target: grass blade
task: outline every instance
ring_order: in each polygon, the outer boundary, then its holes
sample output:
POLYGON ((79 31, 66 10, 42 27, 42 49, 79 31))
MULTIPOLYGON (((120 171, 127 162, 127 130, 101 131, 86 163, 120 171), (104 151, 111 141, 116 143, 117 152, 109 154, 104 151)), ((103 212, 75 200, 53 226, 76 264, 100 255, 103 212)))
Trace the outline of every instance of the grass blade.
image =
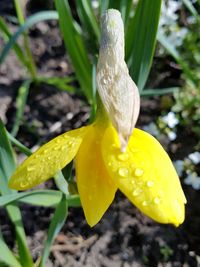
POLYGON ((13 34, 9 41, 3 49, 1 54, 0 57, 0 64, 2 64, 6 57, 8 53, 13 47, 16 43, 18 38, 27 30, 35 24, 41 21, 58 19, 58 15, 56 11, 41 11, 43 12, 39 12, 31 16, 26 20, 24 24, 19 27, 15 34, 13 34))
POLYGON ((18 91, 18 95, 16 101, 16 109, 17 109, 15 122, 12 129, 11 134, 14 136, 16 136, 18 132, 20 126, 24 113, 24 111, 27 100, 28 95, 31 82, 31 81, 28 80, 24 82, 23 83, 20 87, 18 91))
POLYGON ((191 1, 192 0, 183 0, 183 2, 188 9, 194 17, 198 17, 198 13, 194 6, 193 5, 191 1))
MULTIPOLYGON (((11 196, 13 192, 8 187, 8 180, 10 176, 15 169, 16 165, 13 151, 9 140, 7 134, 7 132, 2 122, 0 120, 0 187, 1 193, 3 196, 7 195, 11 196)), ((24 230, 20 211, 16 204, 14 202, 12 205, 8 205, 6 208, 9 216, 11 220, 14 225, 16 233, 19 252, 20 260, 22 266, 31 267, 33 267, 33 263, 26 242, 26 238, 24 230)))
POLYGON ((158 89, 160 88, 152 89, 144 89, 141 93, 140 95, 143 97, 147 97, 161 95, 171 94, 181 89, 178 87, 171 87, 169 88, 162 88, 158 89))
POLYGON ((140 91, 142 91, 147 80, 150 69, 155 48, 156 38, 159 20, 161 4, 161 0, 148 1, 144 0, 140 0, 137 5, 134 17, 130 21, 129 19, 129 24, 127 28, 126 35, 126 58, 128 62, 130 69, 130 73, 133 79, 136 83, 140 91))
POLYGON ((91 3, 91 1, 87 0, 79 0, 81 1, 76 1, 77 9, 78 13, 82 23, 84 26, 84 30, 88 31, 88 32, 90 36, 94 36, 95 40, 96 38, 99 44, 100 36, 100 29, 95 16, 91 3))
MULTIPOLYGON (((0 207, 2 207, 12 203, 16 201, 19 201, 27 204, 39 206, 48 207, 55 207, 60 201, 62 196, 62 192, 55 190, 33 190, 35 191, 21 192, 17 192, 10 195, 8 195, 0 196, 0 207)), ((66 195, 66 198, 68 202, 68 206, 71 207, 79 207, 81 206, 80 201, 80 199, 78 195, 66 195)))
POLYGON ((75 88, 72 86, 68 84, 72 82, 75 80, 74 77, 62 77, 64 78, 56 77, 40 77, 36 79, 38 80, 37 81, 41 83, 41 82, 44 83, 54 86, 63 91, 67 91, 68 92, 73 93, 75 92, 75 88))
POLYGON ((157 38, 160 43, 174 58, 180 65, 183 71, 190 80, 195 81, 195 77, 194 76, 190 70, 188 65, 187 64, 181 57, 179 53, 173 45, 164 34, 159 31, 157 37, 157 38))
POLYGON ((8 179, 11 175, 15 169, 16 163, 13 151, 9 141, 7 137, 7 133, 5 128, 1 120, 0 121, 0 190, 2 195, 7 194, 8 194, 12 191, 7 187, 8 181, 8 179))
POLYGON ((68 204, 64 194, 63 194, 62 198, 55 211, 55 213, 51 221, 50 226, 48 232, 47 240, 46 240, 43 253, 39 267, 41 267, 45 266, 45 263, 50 253, 50 249, 56 236, 60 231, 64 224, 68 214, 68 204))
POLYGON ((16 148, 17 146, 19 150, 26 155, 29 156, 32 154, 32 151, 25 146, 14 137, 7 131, 7 135, 10 141, 15 145, 16 145, 16 148))
POLYGON ((1 231, 0 232, 0 252, 1 250, 0 257, 0 261, 11 267, 22 267, 12 252, 6 244, 3 238, 1 231))
POLYGON ((89 102, 92 103, 92 82, 91 80, 92 66, 88 58, 87 52, 86 52, 82 38, 75 25, 71 12, 68 1, 66 0, 56 0, 55 2, 57 10, 59 14, 59 18, 60 28, 64 39, 65 45, 70 56, 72 63, 74 67, 75 73, 80 84, 82 90, 89 102))
MULTIPOLYGON (((19 45, 16 42, 13 47, 13 49, 18 58, 24 66, 28 68, 28 64, 23 52, 19 45)), ((12 35, 7 26, 5 22, 1 16, 0 18, 0 29, 4 34, 6 38, 4 39, 9 40, 10 40, 12 36, 12 35)))

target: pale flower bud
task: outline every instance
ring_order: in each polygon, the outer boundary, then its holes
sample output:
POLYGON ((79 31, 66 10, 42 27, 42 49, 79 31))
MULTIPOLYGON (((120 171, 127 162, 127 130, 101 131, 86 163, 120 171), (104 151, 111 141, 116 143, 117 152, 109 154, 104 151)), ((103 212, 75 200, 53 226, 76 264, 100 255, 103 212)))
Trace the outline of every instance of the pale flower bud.
POLYGON ((118 133, 120 139, 122 151, 125 151, 129 138, 135 126, 139 113, 140 105, 140 101, 138 89, 129 74, 127 66, 124 59, 124 27, 120 12, 113 9, 109 9, 102 15, 101 22, 101 40, 99 56, 97 67, 97 86, 100 97, 112 123, 118 133))

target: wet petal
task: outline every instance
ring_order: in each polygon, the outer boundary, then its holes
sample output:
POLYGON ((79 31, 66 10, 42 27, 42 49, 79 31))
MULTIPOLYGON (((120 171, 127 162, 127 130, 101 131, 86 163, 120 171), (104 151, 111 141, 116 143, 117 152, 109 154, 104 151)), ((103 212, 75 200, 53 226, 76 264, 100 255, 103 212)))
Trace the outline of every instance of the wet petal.
POLYGON ((122 154, 120 151, 120 145, 115 131, 110 127, 106 133, 102 145, 102 152, 105 164, 110 175, 117 184, 119 188, 129 199, 135 205, 144 213, 156 221, 163 223, 171 223, 177 226, 183 222, 185 210, 184 204, 186 200, 180 184, 180 182, 172 163, 167 154, 159 143, 154 137, 147 133, 138 129, 135 129, 130 139, 126 152, 122 154))
POLYGON ((55 138, 41 147, 21 164, 15 171, 11 177, 9 183, 9 187, 18 190, 23 190, 28 189, 43 182, 54 175, 71 161, 75 156, 77 152, 88 127, 82 127, 82 128, 70 131, 63 134, 55 138))
POLYGON ((89 130, 84 138, 76 157, 76 173, 78 189, 82 205, 85 215, 86 219, 88 223, 91 227, 98 223, 101 218, 109 206, 113 201, 116 190, 117 189, 112 180, 109 176, 104 164, 101 153, 101 141, 105 130, 95 125, 91 125, 89 130))

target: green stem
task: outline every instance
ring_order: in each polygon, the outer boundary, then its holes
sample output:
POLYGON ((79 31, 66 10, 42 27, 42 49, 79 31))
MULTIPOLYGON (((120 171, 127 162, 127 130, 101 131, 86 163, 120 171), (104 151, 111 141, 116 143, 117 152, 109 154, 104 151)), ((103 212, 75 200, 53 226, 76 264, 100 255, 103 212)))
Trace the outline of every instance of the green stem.
MULTIPOLYGON (((30 74, 33 80, 35 80, 37 79, 37 75, 36 68, 32 55, 30 47, 29 39, 28 38, 27 33, 25 33, 23 34, 24 38, 24 47, 27 58, 28 65, 27 67, 30 74)), ((15 6, 16 11, 18 19, 20 25, 23 25, 25 21, 24 18, 22 5, 21 7, 20 2, 21 1, 23 0, 14 0, 15 6)))

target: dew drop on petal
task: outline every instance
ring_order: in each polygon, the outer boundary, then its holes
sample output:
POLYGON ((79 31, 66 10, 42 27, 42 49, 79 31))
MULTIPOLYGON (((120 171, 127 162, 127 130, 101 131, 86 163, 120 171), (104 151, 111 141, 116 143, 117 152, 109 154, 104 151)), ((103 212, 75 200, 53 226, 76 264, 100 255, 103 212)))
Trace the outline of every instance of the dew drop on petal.
POLYGON ((153 181, 147 181, 146 185, 148 186, 146 187, 151 187, 155 184, 154 183, 153 181))
POLYGON ((53 150, 55 150, 55 151, 60 149, 60 146, 54 146, 53 150))
POLYGON ((47 159, 50 160, 51 160, 51 156, 48 156, 47 159))
POLYGON ((147 206, 148 204, 148 202, 146 200, 142 202, 142 206, 147 206))
POLYGON ((139 177, 143 175, 144 171, 142 169, 138 168, 136 168, 134 172, 135 176, 139 177))
POLYGON ((132 193, 133 196, 137 196, 141 194, 143 191, 142 189, 138 188, 136 189, 135 189, 132 193))
POLYGON ((27 181, 21 181, 20 183, 20 187, 23 188, 24 188, 29 185, 29 182, 27 181))
POLYGON ((119 160, 124 161, 128 160, 129 158, 129 154, 125 153, 121 153, 123 154, 119 154, 117 157, 119 160))
POLYGON ((129 173, 129 169, 124 167, 122 167, 118 169, 118 172, 119 176, 124 177, 128 177, 129 173))
POLYGON ((160 204, 160 200, 161 201, 159 197, 155 197, 153 201, 156 205, 160 204))
POLYGON ((45 154, 48 152, 48 149, 46 149, 42 152, 45 154))
POLYGON ((30 165, 31 166, 27 166, 27 171, 29 172, 35 170, 35 167, 30 165))
POLYGON ((62 152, 63 151, 67 148, 66 145, 63 145, 61 148, 62 152))

